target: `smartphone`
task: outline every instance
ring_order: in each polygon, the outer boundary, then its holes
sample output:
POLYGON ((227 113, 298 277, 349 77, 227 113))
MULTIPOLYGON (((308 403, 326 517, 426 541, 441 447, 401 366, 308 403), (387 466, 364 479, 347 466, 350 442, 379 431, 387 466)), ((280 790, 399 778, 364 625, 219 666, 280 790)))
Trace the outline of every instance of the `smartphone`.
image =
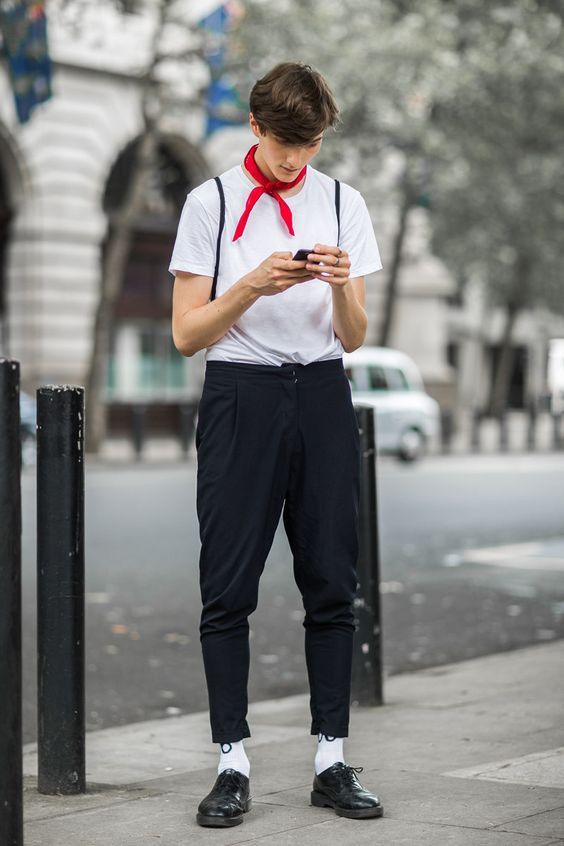
POLYGON ((293 261, 307 261, 307 255, 315 251, 313 250, 303 249, 299 249, 293 257, 293 261))

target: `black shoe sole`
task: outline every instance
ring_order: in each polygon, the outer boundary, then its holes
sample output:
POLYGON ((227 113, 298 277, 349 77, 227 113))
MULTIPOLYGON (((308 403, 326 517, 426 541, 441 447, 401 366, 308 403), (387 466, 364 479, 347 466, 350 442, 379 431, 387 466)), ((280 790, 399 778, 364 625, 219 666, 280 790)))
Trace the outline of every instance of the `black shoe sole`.
POLYGON ((242 814, 248 812, 252 807, 252 801, 250 798, 243 809, 243 813, 239 815, 235 816, 206 815, 198 812, 196 816, 197 823, 202 826, 209 827, 231 827, 243 823, 244 819, 242 814))
POLYGON ((355 819, 375 818, 383 816, 383 806, 377 806, 369 808, 363 808, 354 810, 341 808, 332 800, 327 796, 315 790, 311 792, 311 805, 318 807, 329 807, 334 809, 337 815, 344 817, 355 819))

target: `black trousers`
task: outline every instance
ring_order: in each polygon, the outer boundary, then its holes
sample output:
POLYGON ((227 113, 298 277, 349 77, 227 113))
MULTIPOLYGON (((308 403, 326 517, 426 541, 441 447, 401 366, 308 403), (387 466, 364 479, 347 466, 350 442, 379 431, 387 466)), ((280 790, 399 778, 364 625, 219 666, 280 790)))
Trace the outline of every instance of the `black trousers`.
POLYGON ((359 434, 349 385, 341 358, 302 365, 290 363, 280 366, 212 361, 207 362, 196 432, 197 459, 197 507, 201 545, 199 566, 202 605, 200 636, 207 685, 213 742, 234 742, 251 735, 247 721, 249 658, 249 616, 257 607, 259 581, 281 514, 293 557, 293 573, 304 604, 305 652, 310 690, 311 734, 323 733, 333 736, 348 737, 354 615, 353 606, 357 588, 358 518, 360 463, 359 434))

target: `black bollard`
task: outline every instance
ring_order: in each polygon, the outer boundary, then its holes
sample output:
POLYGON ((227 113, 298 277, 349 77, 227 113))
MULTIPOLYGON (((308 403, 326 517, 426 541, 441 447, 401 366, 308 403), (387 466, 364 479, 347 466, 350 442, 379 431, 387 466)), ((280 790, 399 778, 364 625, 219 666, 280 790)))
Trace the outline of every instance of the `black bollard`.
POLYGON ((454 434, 454 414, 452 409, 441 409, 441 425, 440 429, 441 437, 441 446, 442 452, 446 454, 451 451, 453 432, 454 434))
POLYGON ((562 412, 552 412, 553 430, 553 446, 554 450, 560 450, 562 447, 561 426, 562 422, 562 412))
POLYGON ((73 794, 85 792, 84 615, 84 388, 67 385, 46 385, 37 390, 37 638, 38 656, 38 791, 45 794, 73 794))
POLYGON ((498 417, 499 445, 500 452, 507 452, 509 447, 508 420, 507 412, 502 412, 498 417))
POLYGON ((471 427, 471 451, 475 451, 479 452, 481 444, 480 439, 480 428, 482 416, 481 411, 475 408, 472 412, 471 427))
POLYGON ((382 666, 382 643, 379 584, 380 574, 380 560, 376 484, 376 451, 374 409, 369 406, 357 405, 355 409, 360 433, 361 461, 359 517, 359 554, 357 566, 358 586, 355 607, 357 628, 354 635, 352 677, 352 701, 360 705, 379 705, 383 703, 382 666))
POLYGON ((528 421, 526 441, 526 446, 528 450, 533 451, 535 450, 536 442, 537 409, 535 403, 531 402, 528 407, 528 421))
POLYGON ((0 358, 0 632, 0 843, 4 846, 23 846, 22 713, 21 630, 21 454, 19 392, 19 361, 0 358))
POLYGON ((145 413, 146 407, 144 403, 140 402, 134 402, 131 407, 132 438, 135 456, 138 460, 141 458, 145 436, 145 413))

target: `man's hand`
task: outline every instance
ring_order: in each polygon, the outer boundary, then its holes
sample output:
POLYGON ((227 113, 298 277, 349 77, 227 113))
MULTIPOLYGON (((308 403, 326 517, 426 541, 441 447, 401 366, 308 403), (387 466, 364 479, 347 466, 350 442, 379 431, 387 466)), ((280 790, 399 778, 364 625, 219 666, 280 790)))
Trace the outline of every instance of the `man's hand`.
POLYGON ((274 252, 267 258, 254 270, 249 273, 246 278, 247 282, 259 296, 269 296, 281 293, 295 284, 311 279, 314 275, 305 269, 306 261, 292 261, 292 252, 287 252, 274 252))
POLYGON ((316 244, 313 248, 315 252, 308 255, 308 260, 305 266, 306 270, 310 272, 312 277, 328 282, 332 287, 344 287, 348 284, 351 264, 348 253, 335 246, 316 244))

